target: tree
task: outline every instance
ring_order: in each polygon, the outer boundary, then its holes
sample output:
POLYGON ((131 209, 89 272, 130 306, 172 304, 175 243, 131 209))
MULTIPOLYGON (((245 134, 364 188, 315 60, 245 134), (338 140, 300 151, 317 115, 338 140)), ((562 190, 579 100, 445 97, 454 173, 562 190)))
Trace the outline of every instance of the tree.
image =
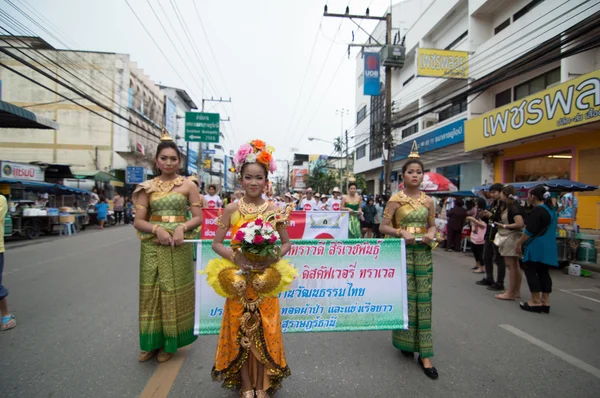
POLYGON ((338 184, 337 173, 333 173, 325 168, 323 167, 316 167, 311 172, 308 177, 308 186, 312 188, 316 192, 324 193, 328 193, 338 184))

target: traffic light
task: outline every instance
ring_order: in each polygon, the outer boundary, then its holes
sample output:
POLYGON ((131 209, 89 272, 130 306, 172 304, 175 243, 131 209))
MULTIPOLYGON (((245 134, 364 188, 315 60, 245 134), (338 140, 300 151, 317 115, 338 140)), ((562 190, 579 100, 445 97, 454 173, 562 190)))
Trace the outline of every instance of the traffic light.
POLYGON ((235 173, 236 172, 235 167, 230 167, 229 170, 231 173, 235 173))
POLYGON ((207 160, 204 160, 203 164, 203 168, 206 169, 210 169, 211 165, 211 160, 209 159, 205 159, 207 160))

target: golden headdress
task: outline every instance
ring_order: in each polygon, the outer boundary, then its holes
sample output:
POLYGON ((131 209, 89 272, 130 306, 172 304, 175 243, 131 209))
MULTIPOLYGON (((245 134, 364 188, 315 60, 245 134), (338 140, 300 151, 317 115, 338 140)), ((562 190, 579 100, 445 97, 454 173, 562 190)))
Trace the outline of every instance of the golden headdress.
POLYGON ((161 136, 160 140, 164 142, 165 141, 173 141, 173 140, 168 131, 163 127, 161 132, 161 136))
POLYGON ((413 141, 413 142, 410 154, 408 156, 409 159, 419 159, 420 157, 418 150, 418 146, 416 141, 413 141))

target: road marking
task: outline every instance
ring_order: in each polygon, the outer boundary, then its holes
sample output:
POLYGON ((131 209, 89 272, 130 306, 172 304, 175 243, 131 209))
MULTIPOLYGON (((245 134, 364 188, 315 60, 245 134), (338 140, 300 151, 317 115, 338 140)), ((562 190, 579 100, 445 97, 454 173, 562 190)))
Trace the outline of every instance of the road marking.
POLYGON ((595 377, 600 378, 600 369, 597 368, 578 359, 536 338, 519 329, 507 324, 499 325, 499 326, 504 329, 551 353, 574 366, 589 373, 595 377))
POLYGON ((561 289, 559 289, 559 291, 576 296, 582 298, 598 303, 600 303, 600 300, 592 298, 572 292, 572 291, 561 289))
POLYGON ((178 349, 176 354, 168 361, 159 365, 158 367, 147 383, 139 398, 166 398, 168 395, 188 352, 189 347, 184 347, 183 349, 178 349))

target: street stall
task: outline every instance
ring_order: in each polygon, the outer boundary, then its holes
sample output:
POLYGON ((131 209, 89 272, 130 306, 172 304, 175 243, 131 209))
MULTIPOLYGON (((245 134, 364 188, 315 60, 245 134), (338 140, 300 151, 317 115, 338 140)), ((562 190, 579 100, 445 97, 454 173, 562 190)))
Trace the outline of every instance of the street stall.
MULTIPOLYGON (((560 266, 565 266, 572 262, 576 262, 581 265, 592 265, 596 266, 600 260, 597 255, 597 252, 600 247, 600 235, 581 232, 575 221, 575 217, 564 217, 558 219, 558 227, 556 232, 559 260, 560 266)), ((591 185, 569 180, 561 179, 524 182, 515 182, 506 184, 514 186, 517 190, 519 198, 523 204, 527 197, 529 190, 539 185, 545 186, 553 195, 553 199, 558 200, 560 194, 572 194, 575 192, 589 192, 597 190, 597 186, 591 185)), ((490 186, 474 187, 474 192, 488 190, 490 186)))
POLYGON ((34 181, 0 178, 0 193, 6 196, 8 204, 7 218, 11 218, 8 223, 10 227, 5 236, 20 236, 32 239, 38 238, 42 233, 50 234, 67 223, 73 223, 78 231, 84 228, 90 222, 86 211, 80 208, 77 204, 87 204, 88 191, 40 181, 34 181))

